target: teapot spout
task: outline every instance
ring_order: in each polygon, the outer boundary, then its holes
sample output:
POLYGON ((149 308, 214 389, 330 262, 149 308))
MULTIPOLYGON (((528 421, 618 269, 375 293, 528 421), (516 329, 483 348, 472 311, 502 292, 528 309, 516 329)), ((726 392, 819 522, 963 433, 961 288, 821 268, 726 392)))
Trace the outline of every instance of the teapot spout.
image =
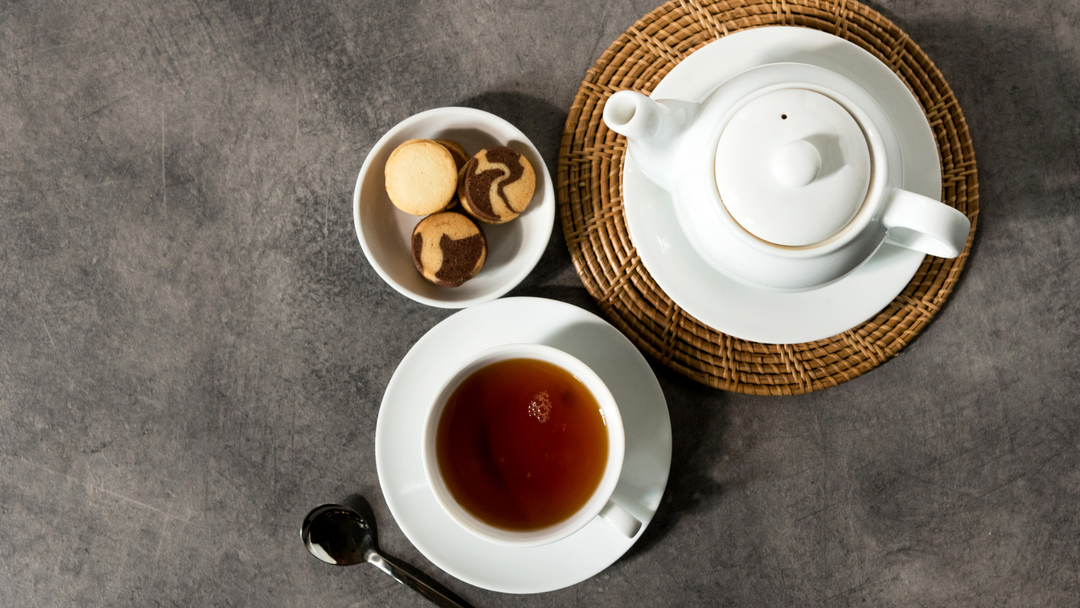
POLYGON ((634 91, 619 91, 612 95, 606 103, 603 112, 604 121, 610 129, 627 138, 631 155, 650 179, 662 186, 668 187, 674 180, 679 147, 675 144, 697 113, 698 104, 673 100, 655 100, 634 91))

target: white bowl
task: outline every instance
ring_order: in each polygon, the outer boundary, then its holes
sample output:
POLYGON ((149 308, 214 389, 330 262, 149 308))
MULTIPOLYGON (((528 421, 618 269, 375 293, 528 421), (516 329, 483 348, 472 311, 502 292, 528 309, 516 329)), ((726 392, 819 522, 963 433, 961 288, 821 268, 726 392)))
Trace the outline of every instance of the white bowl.
POLYGON ((418 302, 440 308, 463 308, 496 299, 518 285, 536 265, 546 248, 552 232, 555 212, 554 190, 547 167, 536 148, 522 132, 504 119, 480 110, 460 107, 447 107, 429 110, 407 118, 388 131, 373 147, 360 170, 353 196, 354 223, 357 235, 365 255, 378 274, 398 292, 418 302), (457 142, 471 155, 497 144, 515 149, 529 160, 537 174, 536 189, 529 207, 517 218, 503 225, 480 225, 488 241, 488 252, 484 267, 477 276, 456 288, 438 286, 424 280, 413 264, 411 252, 411 235, 414 227, 422 218, 401 212, 391 203, 385 189, 384 165, 391 152, 404 141, 415 138, 449 139, 457 142))

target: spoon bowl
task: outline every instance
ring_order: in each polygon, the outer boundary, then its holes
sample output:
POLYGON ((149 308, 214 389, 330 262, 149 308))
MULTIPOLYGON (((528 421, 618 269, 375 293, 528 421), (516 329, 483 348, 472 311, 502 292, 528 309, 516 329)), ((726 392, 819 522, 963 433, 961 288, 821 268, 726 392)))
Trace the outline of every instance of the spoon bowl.
POLYGON ((325 504, 311 510, 304 519, 301 530, 301 537, 307 550, 318 559, 329 564, 340 566, 349 566, 365 562, 371 563, 403 584, 415 590, 437 605, 446 608, 471 608, 469 604, 436 582, 417 572, 410 572, 411 568, 398 563, 380 553, 377 546, 374 520, 370 522, 353 509, 338 504, 325 504))
POLYGON ((333 565, 348 566, 367 561, 367 553, 377 551, 374 529, 360 514, 353 510, 339 505, 326 504, 314 509, 304 518, 301 534, 304 543, 309 552, 320 560, 333 565))

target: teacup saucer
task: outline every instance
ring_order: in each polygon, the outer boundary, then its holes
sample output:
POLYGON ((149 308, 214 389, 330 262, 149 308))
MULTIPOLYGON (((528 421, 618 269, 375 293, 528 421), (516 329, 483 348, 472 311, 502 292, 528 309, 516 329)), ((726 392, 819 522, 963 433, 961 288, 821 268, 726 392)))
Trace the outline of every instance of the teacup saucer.
MULTIPOLYGON (((792 293, 755 288, 721 274, 699 256, 679 226, 670 195, 647 178, 631 157, 626 158, 623 170, 623 195, 627 226, 641 261, 661 289, 688 314, 717 330, 742 339, 766 343, 800 343, 824 339, 857 326, 881 311, 904 289, 922 263, 923 254, 886 243, 862 266, 838 281, 816 290, 792 293)), ((748 69, 772 63, 797 62, 832 70, 863 88, 880 105, 898 133, 903 159, 903 188, 935 199, 941 195, 941 174, 936 142, 921 107, 900 79, 880 61, 853 43, 820 31, 794 27, 764 27, 729 35, 700 49, 672 69, 651 94, 653 98, 701 101, 719 84, 748 69)))
POLYGON ((408 539, 432 562, 450 574, 477 587, 508 593, 537 593, 563 588, 590 578, 616 561, 636 542, 655 514, 667 483, 671 457, 671 428, 665 398, 648 363, 627 338, 602 319, 572 305, 543 298, 505 298, 465 309, 444 320, 425 334, 402 360, 387 387, 379 413, 376 432, 376 463, 383 494, 395 519, 408 539), (421 460, 422 423, 439 387, 459 362, 483 350, 508 343, 541 343, 563 350, 589 365, 604 381, 618 402, 626 433, 626 449, 622 474, 613 496, 644 525, 633 540, 623 536, 599 517, 571 536, 546 546, 525 549, 490 544, 461 529, 439 506, 427 482, 421 460))

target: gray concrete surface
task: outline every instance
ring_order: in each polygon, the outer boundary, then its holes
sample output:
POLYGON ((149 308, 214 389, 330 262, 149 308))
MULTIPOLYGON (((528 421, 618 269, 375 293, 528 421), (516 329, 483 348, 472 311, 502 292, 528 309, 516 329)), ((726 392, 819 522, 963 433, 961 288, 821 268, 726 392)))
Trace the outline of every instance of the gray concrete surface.
MULTIPOLYGON (((373 442, 380 397, 399 360, 426 330, 451 313, 407 301, 383 283, 364 259, 352 227, 350 199, 355 175, 373 142, 400 119, 430 107, 460 104, 496 112, 523 128, 553 170, 561 129, 577 85, 604 48, 658 0, 603 2, 186 1, 34 1, 0 3, 0 606, 423 606, 423 601, 373 568, 335 569, 313 560, 298 543, 298 525, 310 506, 363 494, 377 513, 385 550, 427 571, 478 606, 1075 606, 1080 596, 1080 351, 1079 195, 1080 6, 1069 0, 873 1, 927 51, 952 84, 971 127, 980 170, 981 212, 973 256, 945 310, 915 342, 880 368, 840 387, 798 398, 757 398, 709 390, 653 364, 669 404, 675 439, 671 480, 657 518, 636 547, 599 576, 561 591, 531 596, 504 595, 471 587, 438 570, 411 545, 394 522, 378 487, 373 442)), ((540 265, 513 294, 554 298, 597 310, 577 278, 558 228, 540 265)))

